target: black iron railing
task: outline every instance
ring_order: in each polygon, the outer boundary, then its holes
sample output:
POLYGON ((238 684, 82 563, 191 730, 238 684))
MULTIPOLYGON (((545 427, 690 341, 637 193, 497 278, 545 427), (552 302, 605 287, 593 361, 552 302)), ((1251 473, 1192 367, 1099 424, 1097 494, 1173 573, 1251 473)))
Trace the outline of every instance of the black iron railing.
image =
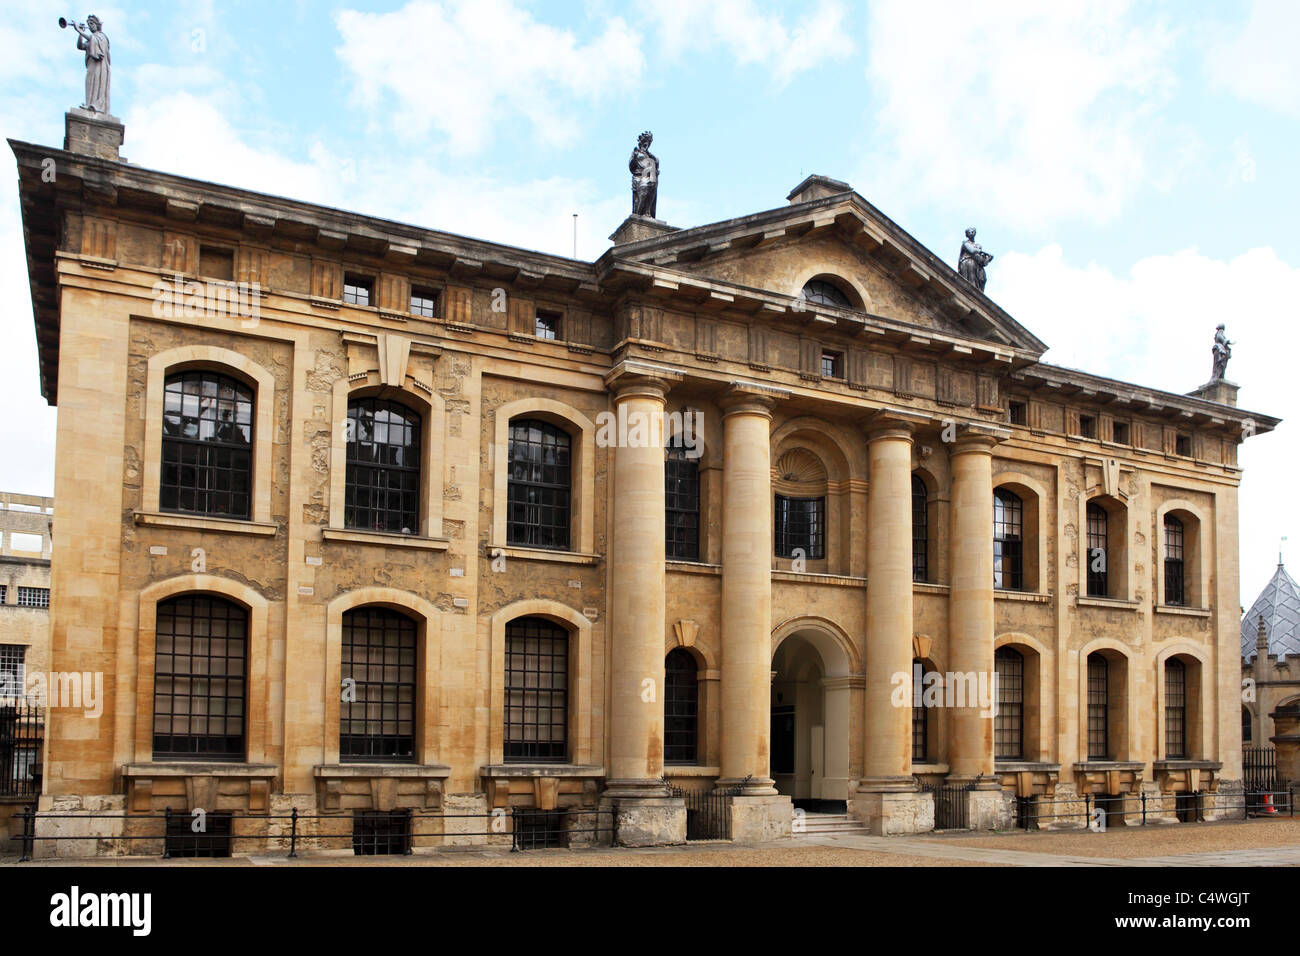
POLYGON ((0 797, 32 797, 41 793, 41 750, 44 738, 45 721, 43 704, 35 697, 0 697, 0 797))
POLYGON ((1291 784, 1277 789, 1209 792, 1197 791, 1149 795, 1145 793, 1126 795, 1084 794, 1074 797, 1050 799, 1040 796, 1016 798, 1016 828, 1035 831, 1053 825, 1083 827, 1109 826, 1142 826, 1168 821, 1171 815, 1180 822, 1205 822, 1206 812, 1224 813, 1223 819, 1265 819, 1283 816, 1294 817, 1296 808, 1296 788, 1291 784))
POLYGON ((933 795, 935 815, 935 830, 962 829, 969 829, 968 796, 974 785, 947 785, 939 784, 922 784, 920 789, 933 795))
POLYGON ((21 843, 20 863, 32 860, 36 842, 89 840, 109 843, 153 840, 164 858, 191 856, 230 856, 236 842, 253 843, 259 852, 277 848, 287 850, 289 858, 297 858, 300 845, 350 845, 356 855, 409 854, 417 847, 463 846, 467 839, 489 846, 510 844, 511 852, 546 847, 617 845, 619 820, 615 808, 562 808, 544 811, 527 808, 507 808, 485 814, 447 814, 408 809, 307 814, 293 808, 290 813, 268 814, 216 811, 201 815, 169 808, 161 812, 110 814, 38 812, 31 804, 13 817, 21 821, 22 833, 10 839, 21 843), (123 824, 121 834, 89 834, 37 833, 39 822, 108 820, 123 824), (458 821, 484 821, 482 828, 458 821))

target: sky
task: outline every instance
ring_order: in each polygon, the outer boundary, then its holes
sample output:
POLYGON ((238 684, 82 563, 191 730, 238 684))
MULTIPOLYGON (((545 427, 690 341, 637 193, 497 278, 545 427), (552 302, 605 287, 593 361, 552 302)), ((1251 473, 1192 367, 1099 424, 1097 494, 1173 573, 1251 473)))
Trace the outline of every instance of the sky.
MULTIPOLYGON (((985 4, 891 0, 782 4, 763 0, 528 2, 524 0, 413 0, 407 3, 146 1, 95 6, 112 46, 112 110, 127 126, 122 155, 138 165, 562 255, 572 255, 577 212, 577 256, 594 260, 631 207, 626 160, 641 130, 651 130, 661 166, 658 217, 683 228, 776 207, 805 175, 840 178, 945 260, 954 261, 966 225, 993 254, 986 293, 1050 346, 1044 360, 1181 394, 1209 379, 1213 327, 1223 321, 1236 345, 1227 378, 1241 384, 1240 406, 1285 419, 1280 429, 1241 446, 1241 593, 1247 608, 1275 570, 1282 537, 1299 535, 1296 362, 1300 338, 1300 193, 1295 184, 1300 108, 1300 4, 1284 0, 1235 3, 1001 0, 985 4)), ((55 413, 41 398, 14 174, 0 178, 0 430, 0 490, 52 494, 55 413)), ((7 2, 0 23, 0 132, 11 139, 60 146, 64 111, 82 101, 84 70, 73 32, 57 27, 65 2, 7 2)))

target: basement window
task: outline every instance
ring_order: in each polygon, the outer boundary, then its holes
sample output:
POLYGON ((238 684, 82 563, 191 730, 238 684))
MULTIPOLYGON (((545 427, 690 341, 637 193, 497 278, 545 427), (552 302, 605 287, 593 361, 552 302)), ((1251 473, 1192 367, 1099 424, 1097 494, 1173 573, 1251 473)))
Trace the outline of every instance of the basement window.
POLYGON ((231 854, 231 831, 232 817, 228 811, 209 811, 200 818, 191 813, 174 813, 166 820, 165 856, 171 858, 229 858, 231 854), (193 828, 199 819, 203 820, 203 832, 195 832, 193 828))
POLYGON ((521 850, 545 848, 562 848, 568 845, 563 811, 558 810, 548 811, 534 809, 516 808, 513 812, 516 843, 521 850))
POLYGON ((355 810, 353 820, 353 849, 355 855, 409 855, 411 851, 411 812, 408 808, 390 811, 355 810))
POLYGON ((374 280, 369 277, 350 273, 345 275, 343 301, 348 304, 367 306, 374 305, 374 280))

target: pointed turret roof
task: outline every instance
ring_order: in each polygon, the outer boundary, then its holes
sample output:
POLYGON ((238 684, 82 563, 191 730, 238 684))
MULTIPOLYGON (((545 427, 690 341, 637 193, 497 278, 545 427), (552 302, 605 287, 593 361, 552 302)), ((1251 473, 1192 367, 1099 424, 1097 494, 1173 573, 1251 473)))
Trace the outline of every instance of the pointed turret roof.
POLYGON ((1268 643, 1268 652, 1271 656, 1286 655, 1300 656, 1300 589, 1279 560, 1276 572, 1244 617, 1241 624, 1241 646, 1243 659, 1250 660, 1255 657, 1259 621, 1262 616, 1268 643))

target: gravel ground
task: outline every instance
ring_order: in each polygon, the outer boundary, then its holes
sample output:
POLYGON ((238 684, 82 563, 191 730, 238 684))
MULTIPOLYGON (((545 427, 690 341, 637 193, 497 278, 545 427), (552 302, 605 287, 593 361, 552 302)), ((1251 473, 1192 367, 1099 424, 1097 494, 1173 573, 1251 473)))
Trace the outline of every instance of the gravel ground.
POLYGON ((1011 833, 983 836, 954 835, 929 838, 938 841, 969 847, 1092 857, 1133 858, 1295 845, 1300 844, 1300 817, 1275 820, 1257 820, 1246 822, 1159 825, 1142 828, 1115 828, 1102 833, 1084 831, 1062 832, 1011 833))

